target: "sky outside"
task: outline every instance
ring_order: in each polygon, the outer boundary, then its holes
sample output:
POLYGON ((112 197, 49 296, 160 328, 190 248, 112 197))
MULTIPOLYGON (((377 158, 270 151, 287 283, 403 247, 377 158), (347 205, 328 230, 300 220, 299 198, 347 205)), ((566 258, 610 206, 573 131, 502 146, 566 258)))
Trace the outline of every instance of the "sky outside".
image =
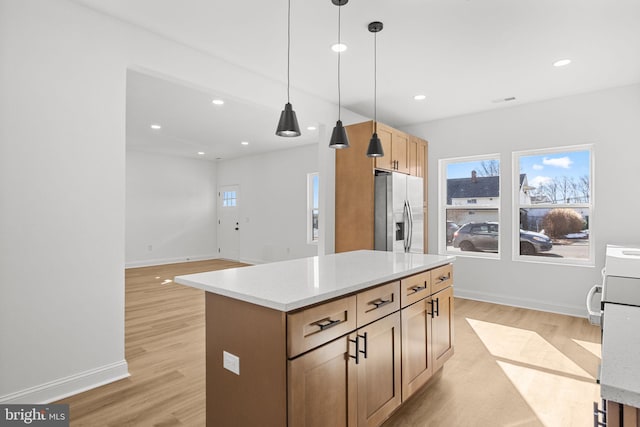
MULTIPOLYGON (((550 153, 539 155, 524 156, 520 158, 520 172, 527 174, 528 182, 530 186, 536 187, 542 183, 548 182, 557 177, 567 176, 576 180, 581 176, 590 175, 590 153, 587 149, 582 151, 573 151, 550 153)), ((483 170, 482 161, 472 161, 468 162, 463 162, 451 163, 447 165, 447 179, 460 178, 470 178, 473 170, 478 171, 478 175, 482 176, 481 170, 483 170)), ((502 170, 503 177, 506 172, 502 170)), ((490 160, 485 160, 486 164, 490 160)))

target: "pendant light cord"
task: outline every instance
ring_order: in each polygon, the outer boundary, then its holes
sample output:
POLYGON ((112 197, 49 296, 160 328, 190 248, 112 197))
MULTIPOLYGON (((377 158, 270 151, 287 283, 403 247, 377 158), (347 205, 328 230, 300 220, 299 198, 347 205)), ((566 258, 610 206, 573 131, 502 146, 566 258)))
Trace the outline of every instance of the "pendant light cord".
POLYGON ((288 21, 287 44, 287 103, 290 103, 290 92, 289 94, 290 88, 290 51, 291 17, 291 0, 288 0, 288 21))
MULTIPOLYGON (((339 49, 338 54, 338 82, 337 80, 338 86, 338 120, 341 121, 341 77, 340 73, 341 67, 341 52, 339 49)), ((342 5, 338 5, 338 45, 341 49, 341 9, 342 5)))
POLYGON ((374 133, 377 133, 377 32, 374 32, 374 133))

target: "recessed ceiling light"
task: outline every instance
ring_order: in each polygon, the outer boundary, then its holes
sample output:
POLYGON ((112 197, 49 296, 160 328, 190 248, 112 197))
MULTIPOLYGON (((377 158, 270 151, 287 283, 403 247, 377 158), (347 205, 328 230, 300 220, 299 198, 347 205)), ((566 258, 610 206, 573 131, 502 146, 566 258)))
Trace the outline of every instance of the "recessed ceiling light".
POLYGON ((419 101, 425 100, 426 99, 426 95, 420 94, 414 96, 414 100, 419 101))
POLYGON ((224 100, 218 99, 214 99, 213 101, 212 99, 212 104, 217 105, 222 105, 224 104, 224 100))
POLYGON ((336 43, 332 45, 331 48, 334 52, 343 52, 347 50, 347 45, 343 43, 336 43))
POLYGON ((203 156, 201 155, 205 155, 205 152, 200 152, 202 151, 198 152, 197 154, 203 156))
POLYGON ((243 141, 242 140, 241 145, 245 146, 249 145, 249 142, 245 141, 243 141))
POLYGON ((571 63, 571 60, 569 59, 561 59, 563 60, 559 60, 553 63, 553 66, 558 67, 562 67, 567 65, 571 63))
POLYGON ((157 124, 151 124, 150 127, 152 129, 157 130, 161 129, 161 125, 157 124))
POLYGON ((512 97, 501 98, 492 100, 493 103, 497 103, 506 102, 515 101, 516 99, 516 98, 512 96, 512 97))
POLYGON ((307 130, 312 131, 316 130, 317 128, 314 126, 309 126, 308 125, 307 130))

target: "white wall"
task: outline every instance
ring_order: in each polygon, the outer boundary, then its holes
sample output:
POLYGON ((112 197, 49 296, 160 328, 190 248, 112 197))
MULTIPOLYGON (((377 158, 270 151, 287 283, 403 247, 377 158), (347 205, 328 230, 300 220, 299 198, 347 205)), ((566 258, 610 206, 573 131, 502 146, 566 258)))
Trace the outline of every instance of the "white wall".
POLYGON ((192 260, 217 258, 216 231, 216 167, 214 162, 200 159, 192 159, 126 150, 126 248, 125 253, 126 267, 154 265, 192 260))
POLYGON ((307 244, 307 173, 319 172, 318 145, 306 145, 300 147, 236 159, 221 161, 218 165, 218 186, 239 185, 240 249, 240 260, 252 263, 262 263, 318 255, 318 244, 307 244))
MULTIPOLYGON (((152 72, 266 105, 275 105, 275 124, 287 83, 273 81, 66 0, 0 0, 0 263, 0 402, 43 402, 128 375, 124 354, 125 138, 126 69, 131 67, 152 72)), ((333 123, 336 106, 291 89, 298 117, 309 117, 320 123, 333 123)))
POLYGON ((496 260, 458 257, 455 263, 457 295, 466 297, 577 315, 586 316, 585 299, 588 289, 600 281, 600 271, 604 263, 604 250, 607 243, 640 244, 640 234, 637 230, 637 214, 640 210, 640 200, 638 196, 640 145, 640 86, 636 85, 580 95, 422 124, 405 129, 429 141, 429 225, 430 229, 429 246, 431 251, 437 251, 438 159, 500 152, 503 177, 501 184, 501 201, 502 205, 501 236, 502 259, 496 260), (591 229, 595 246, 596 267, 580 267, 511 261, 512 244, 510 237, 513 227, 511 203, 512 199, 511 187, 512 151, 581 144, 594 143, 595 175, 595 208, 592 215, 591 229))

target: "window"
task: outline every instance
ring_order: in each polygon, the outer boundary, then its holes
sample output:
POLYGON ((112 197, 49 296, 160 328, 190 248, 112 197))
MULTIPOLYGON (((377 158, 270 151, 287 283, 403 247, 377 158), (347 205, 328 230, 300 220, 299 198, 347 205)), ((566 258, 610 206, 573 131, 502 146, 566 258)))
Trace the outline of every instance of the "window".
POLYGON ((237 192, 235 191, 225 191, 223 192, 222 205, 224 207, 236 207, 237 205, 237 192))
POLYGON ((593 235, 590 231, 591 215, 593 211, 593 159, 591 146, 577 146, 554 149, 517 152, 513 154, 514 178, 514 230, 519 230, 514 236, 514 259, 534 261, 593 265, 594 257, 593 235), (519 221, 519 229, 515 225, 515 221, 519 221))
POLYGON ((314 243, 318 241, 319 235, 319 225, 318 221, 319 215, 319 177, 318 173, 310 173, 307 177, 307 186, 308 190, 307 203, 307 227, 308 243, 314 243))
POLYGON ((498 258, 499 250, 500 192, 500 160, 498 155, 487 155, 462 158, 440 160, 439 165, 440 186, 439 237, 439 252, 498 258))

